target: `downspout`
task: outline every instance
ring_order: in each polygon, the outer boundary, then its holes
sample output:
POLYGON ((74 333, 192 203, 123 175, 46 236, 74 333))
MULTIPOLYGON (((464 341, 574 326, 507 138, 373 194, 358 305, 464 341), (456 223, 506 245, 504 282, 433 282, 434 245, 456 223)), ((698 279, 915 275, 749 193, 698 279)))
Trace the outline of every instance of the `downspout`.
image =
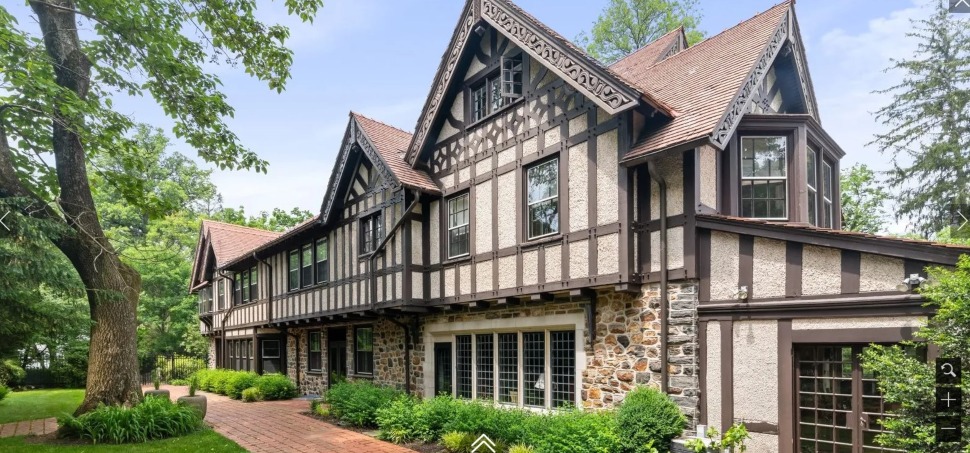
POLYGON ((652 180, 657 181, 659 194, 660 238, 659 243, 660 265, 660 319, 661 323, 659 339, 661 372, 661 391, 666 394, 669 386, 668 380, 667 357, 668 315, 668 292, 667 287, 668 283, 667 224, 667 186, 664 177, 657 171, 655 159, 647 162, 648 172, 652 180))
POLYGON ((374 265, 373 261, 377 257, 379 252, 383 249, 393 236, 397 229, 401 227, 418 202, 420 195, 415 189, 414 194, 414 198, 404 211, 402 215, 387 233, 368 258, 368 266, 369 280, 371 284, 370 292, 371 304, 372 307, 376 305, 376 281, 374 277, 374 265))
POLYGON ((417 322, 418 318, 415 314, 412 318, 412 325, 410 326, 393 318, 387 318, 388 320, 402 328, 404 330, 405 338, 405 355, 404 359, 405 367, 405 393, 410 396, 412 394, 411 381, 411 367, 410 352, 414 345, 414 339, 413 335, 417 330, 417 322))

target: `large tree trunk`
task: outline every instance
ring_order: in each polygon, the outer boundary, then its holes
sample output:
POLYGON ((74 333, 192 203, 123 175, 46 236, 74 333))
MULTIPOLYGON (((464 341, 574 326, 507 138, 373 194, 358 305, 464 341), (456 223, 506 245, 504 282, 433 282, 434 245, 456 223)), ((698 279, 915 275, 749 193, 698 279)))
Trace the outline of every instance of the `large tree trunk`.
MULTIPOLYGON (((141 391, 137 355, 137 304, 140 291, 140 278, 134 270, 123 263, 105 236, 99 222, 86 171, 85 151, 75 128, 83 123, 83 117, 58 112, 52 123, 52 143, 60 195, 58 202, 67 222, 76 233, 75 239, 56 244, 72 263, 86 287, 92 321, 86 394, 76 414, 88 412, 100 403, 110 405, 132 405, 141 400, 141 391)), ((73 2, 69 0, 43 0, 29 3, 38 17, 46 50, 52 61, 58 85, 75 92, 82 99, 87 96, 90 84, 91 64, 80 45, 73 2)))

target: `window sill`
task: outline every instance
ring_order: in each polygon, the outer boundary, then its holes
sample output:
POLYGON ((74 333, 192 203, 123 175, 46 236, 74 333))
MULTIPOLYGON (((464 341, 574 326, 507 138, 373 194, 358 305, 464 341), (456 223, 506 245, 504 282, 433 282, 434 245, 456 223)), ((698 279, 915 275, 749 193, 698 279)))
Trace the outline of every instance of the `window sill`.
POLYGON ((319 375, 321 376, 325 373, 321 370, 308 370, 307 369, 306 374, 311 375, 319 375))
POLYGON ((326 280, 326 282, 317 283, 313 285, 296 289, 286 291, 282 296, 287 296, 299 294, 304 292, 311 291, 316 289, 325 288, 329 286, 330 282, 326 280))
POLYGON ((558 232, 547 235, 538 237, 527 241, 520 244, 520 249, 527 249, 532 248, 548 243, 556 242, 561 241, 563 236, 561 232, 558 232))
POLYGON ((372 374, 368 374, 352 373, 347 375, 348 378, 361 379, 365 379, 372 380, 376 377, 372 374))
POLYGON ((472 257, 471 254, 466 254, 464 255, 448 259, 440 263, 444 266, 462 263, 470 261, 472 257))

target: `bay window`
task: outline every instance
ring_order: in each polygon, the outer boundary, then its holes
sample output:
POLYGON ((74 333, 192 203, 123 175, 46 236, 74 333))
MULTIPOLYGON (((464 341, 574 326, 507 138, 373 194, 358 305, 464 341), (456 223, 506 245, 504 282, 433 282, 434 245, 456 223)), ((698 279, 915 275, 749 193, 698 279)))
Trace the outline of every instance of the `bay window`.
POLYGON ((747 136, 741 138, 741 214, 745 217, 780 220, 787 219, 788 202, 787 189, 788 178, 787 157, 787 136, 747 136))

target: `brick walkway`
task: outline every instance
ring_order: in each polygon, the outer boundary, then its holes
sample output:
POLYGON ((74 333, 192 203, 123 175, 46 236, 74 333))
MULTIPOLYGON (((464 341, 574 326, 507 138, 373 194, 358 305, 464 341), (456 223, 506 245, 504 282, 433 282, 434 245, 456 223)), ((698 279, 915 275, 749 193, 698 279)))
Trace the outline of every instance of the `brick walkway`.
MULTIPOLYGON (((300 414, 309 410, 309 402, 305 400, 273 401, 245 403, 219 395, 205 393, 208 403, 206 420, 215 430, 252 452, 391 453, 414 453, 414 451, 375 439, 363 434, 337 427, 300 414)), ((187 387, 164 387, 169 389, 173 400, 187 393, 187 387)))
POLYGON ((55 418, 32 420, 0 424, 0 437, 6 437, 32 435, 41 435, 51 433, 57 430, 58 426, 55 418))

